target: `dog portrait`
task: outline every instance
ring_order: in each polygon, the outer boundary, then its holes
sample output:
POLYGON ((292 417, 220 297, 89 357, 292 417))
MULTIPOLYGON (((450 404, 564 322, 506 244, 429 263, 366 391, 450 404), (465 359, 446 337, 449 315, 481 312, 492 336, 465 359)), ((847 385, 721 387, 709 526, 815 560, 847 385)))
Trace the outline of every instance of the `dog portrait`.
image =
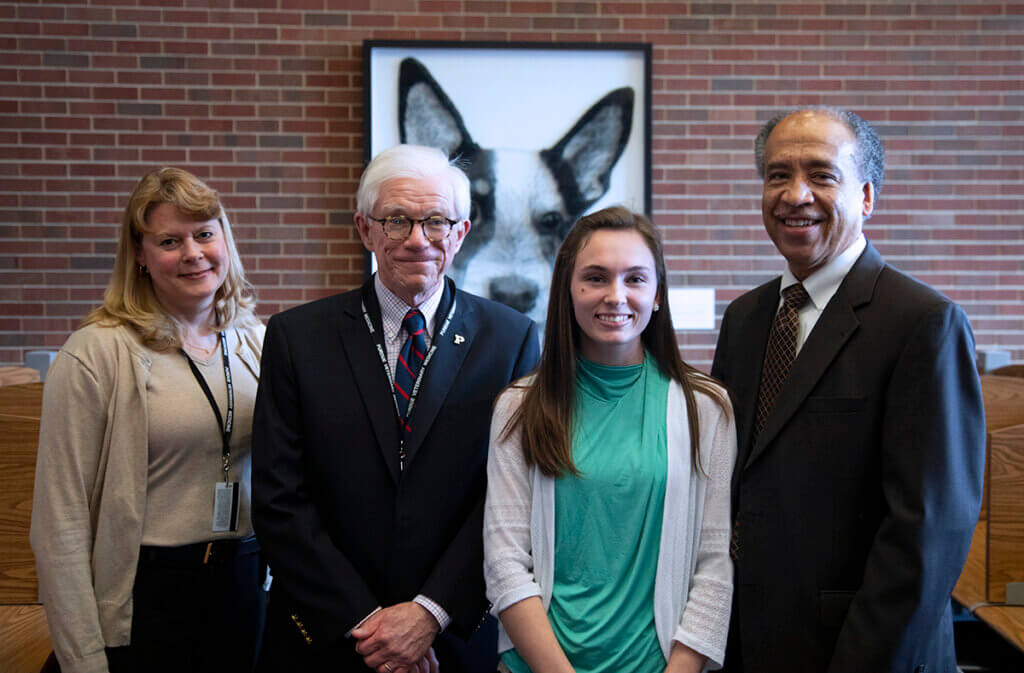
POLYGON ((459 288, 507 304, 543 324, 555 254, 569 229, 582 214, 618 202, 637 210, 649 211, 649 152, 646 146, 647 115, 642 105, 647 99, 643 51, 611 67, 601 67, 615 61, 615 52, 585 51, 570 54, 561 50, 451 49, 440 55, 432 49, 396 48, 378 82, 370 75, 370 90, 393 85, 394 96, 371 97, 371 155, 398 142, 440 147, 468 174, 471 187, 471 228, 450 272, 459 288), (394 115, 378 113, 378 105, 394 105, 394 115), (391 132, 373 127, 391 122, 391 132))

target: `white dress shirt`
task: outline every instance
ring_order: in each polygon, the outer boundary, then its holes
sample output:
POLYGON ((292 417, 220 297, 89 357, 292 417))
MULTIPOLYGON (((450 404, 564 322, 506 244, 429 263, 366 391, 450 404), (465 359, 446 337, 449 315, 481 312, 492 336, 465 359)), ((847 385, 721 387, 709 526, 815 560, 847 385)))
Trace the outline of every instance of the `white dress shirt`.
MULTIPOLYGON (((866 238, 861 234, 847 249, 806 278, 802 283, 810 298, 799 311, 799 323, 796 346, 796 352, 799 353, 825 308, 836 292, 844 279, 866 247, 866 238)), ((780 286, 780 296, 778 308, 782 306, 782 290, 799 282, 787 265, 782 275, 780 286)))

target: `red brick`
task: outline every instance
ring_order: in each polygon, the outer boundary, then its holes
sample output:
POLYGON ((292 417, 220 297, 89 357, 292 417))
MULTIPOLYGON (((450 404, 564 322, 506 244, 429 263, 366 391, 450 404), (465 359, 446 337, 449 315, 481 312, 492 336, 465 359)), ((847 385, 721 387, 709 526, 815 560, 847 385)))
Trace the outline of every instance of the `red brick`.
POLYGON ((42 34, 47 35, 76 36, 87 36, 89 33, 89 26, 86 24, 61 22, 63 23, 48 23, 42 24, 42 34))
POLYGON ((155 24, 148 25, 139 25, 139 37, 148 40, 156 39, 177 40, 184 38, 185 34, 185 29, 183 26, 155 24))
POLYGON ((132 87, 95 87, 92 92, 94 98, 102 99, 125 100, 137 100, 139 97, 139 89, 132 87))
POLYGON ((0 24, 0 32, 5 34, 28 35, 35 35, 41 33, 41 23, 29 21, 21 22, 2 21, 0 24))
MULTIPOLYGON (((206 24, 210 22, 210 15, 208 11, 188 9, 183 10, 171 9, 165 9, 163 12, 163 19, 165 23, 193 23, 206 24)), ((235 2, 237 7, 243 4, 240 2, 235 2)))
POLYGON ((420 9, 421 13, 448 13, 459 12, 463 9, 461 0, 420 0, 420 9))
POLYGON ((643 4, 639 2, 605 2, 603 1, 599 3, 600 7, 600 13, 603 15, 639 15, 643 13, 643 4))
MULTIPOLYGON (((68 81, 77 84, 114 84, 116 74, 110 71, 92 70, 73 70, 68 73, 68 81)), ((79 97, 89 96, 89 88, 83 87, 78 89, 86 92, 79 97)), ((51 93, 53 87, 47 87, 47 94, 51 93)), ((76 90, 71 87, 68 87, 69 90, 76 90)))
POLYGON ((210 25, 206 26, 187 26, 185 30, 185 37, 190 40, 226 41, 231 39, 232 33, 230 26, 220 25, 210 25))
POLYGON ((163 52, 167 54, 183 55, 207 55, 210 51, 209 44, 204 40, 186 41, 182 42, 172 41, 167 41, 163 43, 163 52))
POLYGON ((413 15, 409 16, 399 16, 397 25, 402 28, 438 28, 441 24, 441 17, 436 15, 413 15))
POLYGON ((162 80, 162 75, 158 72, 134 71, 123 71, 116 74, 118 84, 159 84, 162 80))
POLYGON ((464 0, 464 11, 471 13, 507 13, 511 7, 514 10, 519 3, 527 6, 536 11, 545 11, 542 5, 547 3, 515 2, 508 2, 501 0, 464 0))
POLYGON ((109 8, 105 8, 93 6, 70 6, 65 8, 65 20, 86 23, 103 22, 110 22, 113 18, 113 10, 109 8))
POLYGON ((666 20, 659 18, 627 18, 622 19, 622 27, 626 30, 653 31, 665 31, 668 27, 666 20))

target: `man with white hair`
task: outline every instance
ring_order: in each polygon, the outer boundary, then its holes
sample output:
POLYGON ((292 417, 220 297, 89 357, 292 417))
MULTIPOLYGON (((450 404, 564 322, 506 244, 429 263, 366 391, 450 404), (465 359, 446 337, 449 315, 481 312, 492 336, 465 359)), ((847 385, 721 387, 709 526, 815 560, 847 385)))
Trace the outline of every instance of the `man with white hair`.
POLYGON ((378 272, 359 289, 285 311, 269 320, 253 434, 253 505, 255 526, 274 575, 266 633, 259 666, 261 671, 434 671, 495 671, 496 635, 493 618, 487 618, 482 575, 482 518, 489 423, 493 399, 507 384, 533 370, 540 352, 536 324, 508 307, 459 291, 445 275, 469 231, 470 190, 466 176, 440 150, 401 144, 379 154, 366 168, 358 189, 355 223, 365 248, 376 255, 378 272))

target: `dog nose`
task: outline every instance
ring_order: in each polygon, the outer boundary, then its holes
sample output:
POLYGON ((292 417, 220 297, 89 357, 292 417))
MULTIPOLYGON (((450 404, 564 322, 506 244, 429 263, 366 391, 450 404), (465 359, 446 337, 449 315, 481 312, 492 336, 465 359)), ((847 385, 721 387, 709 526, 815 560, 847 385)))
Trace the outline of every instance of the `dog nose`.
POLYGON ((514 275, 507 275, 494 278, 489 283, 489 298, 511 307, 523 313, 527 313, 535 307, 539 289, 536 283, 526 278, 514 275))

